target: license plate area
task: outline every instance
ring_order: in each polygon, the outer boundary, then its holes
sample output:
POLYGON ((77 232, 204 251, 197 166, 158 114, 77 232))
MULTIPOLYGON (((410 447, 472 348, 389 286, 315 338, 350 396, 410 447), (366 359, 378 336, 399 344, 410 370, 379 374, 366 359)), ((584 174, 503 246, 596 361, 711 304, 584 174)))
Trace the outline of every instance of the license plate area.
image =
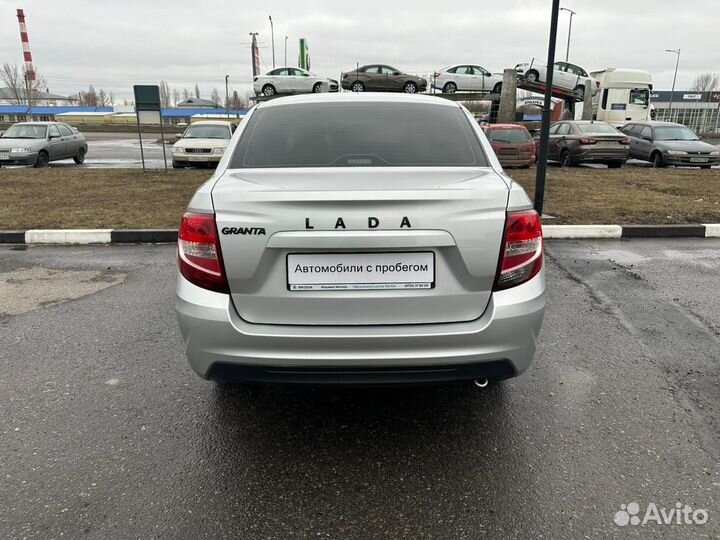
POLYGON ((189 161, 198 162, 206 162, 208 161, 208 157, 206 156, 189 156, 189 161))
POLYGON ((709 159, 705 157, 692 157, 691 159, 690 157, 690 162, 703 163, 705 163, 709 161, 709 159))
POLYGON ((10 158, 9 154, 0 154, 0 160, 9 160, 10 158))
POLYGON ((289 291, 376 290, 419 289, 431 289, 435 287, 435 254, 431 251, 426 252, 375 252, 353 253, 295 253, 287 255, 287 286, 289 291))

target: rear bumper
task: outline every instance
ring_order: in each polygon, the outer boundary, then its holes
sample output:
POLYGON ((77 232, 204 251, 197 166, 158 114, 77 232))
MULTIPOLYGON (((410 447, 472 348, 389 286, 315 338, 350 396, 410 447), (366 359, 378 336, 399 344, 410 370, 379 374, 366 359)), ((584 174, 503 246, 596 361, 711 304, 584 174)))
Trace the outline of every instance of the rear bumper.
POLYGON ((534 164, 536 160, 534 156, 530 157, 522 158, 506 158, 498 156, 498 159, 503 167, 525 167, 530 166, 534 164))
POLYGON ((190 367, 201 377, 223 381, 294 383, 371 384, 445 382, 483 378, 505 378, 518 375, 528 368, 533 358, 544 312, 544 269, 535 278, 520 286, 493 294, 484 314, 474 321, 449 324, 354 326, 299 326, 250 324, 239 317, 228 295, 206 291, 178 275, 176 309, 190 367))
POLYGON ((572 155, 575 162, 593 162, 626 161, 629 157, 629 149, 621 147, 616 149, 605 149, 599 150, 590 148, 586 149, 581 149, 572 155))

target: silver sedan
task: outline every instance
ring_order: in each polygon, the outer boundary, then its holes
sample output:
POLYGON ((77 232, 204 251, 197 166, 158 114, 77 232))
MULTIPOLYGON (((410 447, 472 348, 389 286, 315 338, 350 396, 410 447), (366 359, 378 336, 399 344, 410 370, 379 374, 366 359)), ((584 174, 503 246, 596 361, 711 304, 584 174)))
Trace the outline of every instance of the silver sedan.
POLYGON ((72 158, 78 165, 84 162, 88 147, 87 143, 83 135, 75 128, 63 123, 55 122, 23 122, 12 125, 0 138, 0 165, 31 165, 37 167, 47 167, 50 161, 62 160, 72 158))
POLYGON ((178 251, 177 313, 190 365, 199 376, 217 381, 351 384, 443 382, 508 378, 522 373, 531 363, 545 308, 541 220, 521 186, 505 175, 480 127, 462 105, 433 97, 348 92, 274 99, 256 106, 237 129, 213 177, 196 191, 180 224, 178 251))

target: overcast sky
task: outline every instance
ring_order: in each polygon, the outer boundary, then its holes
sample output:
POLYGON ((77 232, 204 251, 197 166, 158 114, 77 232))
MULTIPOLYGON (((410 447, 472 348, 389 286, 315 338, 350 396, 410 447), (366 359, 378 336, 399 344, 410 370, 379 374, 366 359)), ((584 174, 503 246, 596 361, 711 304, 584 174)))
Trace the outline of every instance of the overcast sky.
MULTIPOLYGON (((172 88, 192 88, 197 81, 205 98, 214 86, 224 95, 224 76, 229 73, 232 88, 243 94, 250 89, 251 72, 248 32, 260 32, 262 69, 272 69, 271 35, 268 14, 275 22, 275 54, 278 67, 284 63, 284 35, 288 35, 288 64, 297 65, 298 37, 308 38, 312 71, 337 78, 340 72, 367 63, 387 63, 405 71, 424 73, 452 63, 473 62, 496 72, 535 57, 546 58, 551 0, 473 0, 392 2, 388 0, 290 0, 261 2, 209 0, 142 1, 76 0, 0 0, 0 62, 21 63, 22 55, 15 11, 19 6, 25 10, 32 53, 38 70, 44 75, 52 92, 70 94, 91 85, 113 91, 117 99, 131 97, 133 83, 155 84, 164 78, 172 88)), ((656 89, 670 89, 676 57, 664 49, 681 47, 682 53, 676 89, 688 89, 698 72, 720 71, 720 49, 717 45, 718 0, 655 0, 637 3, 626 0, 562 0, 561 4, 578 12, 573 21, 570 60, 590 71, 609 66, 645 69, 652 74, 656 89)), ((564 59, 568 27, 568 12, 561 12, 558 34, 557 58, 564 59)))

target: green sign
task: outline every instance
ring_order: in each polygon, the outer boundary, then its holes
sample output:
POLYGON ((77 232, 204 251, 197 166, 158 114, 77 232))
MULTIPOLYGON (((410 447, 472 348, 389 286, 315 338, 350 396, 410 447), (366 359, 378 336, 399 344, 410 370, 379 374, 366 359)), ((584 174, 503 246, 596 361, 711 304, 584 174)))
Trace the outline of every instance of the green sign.
POLYGON ((299 54, 298 67, 302 69, 310 70, 310 61, 308 43, 307 39, 303 38, 300 38, 299 43, 299 54))
POLYGON ((156 85, 133 85, 135 101, 136 111, 161 111, 161 105, 159 87, 156 85))

